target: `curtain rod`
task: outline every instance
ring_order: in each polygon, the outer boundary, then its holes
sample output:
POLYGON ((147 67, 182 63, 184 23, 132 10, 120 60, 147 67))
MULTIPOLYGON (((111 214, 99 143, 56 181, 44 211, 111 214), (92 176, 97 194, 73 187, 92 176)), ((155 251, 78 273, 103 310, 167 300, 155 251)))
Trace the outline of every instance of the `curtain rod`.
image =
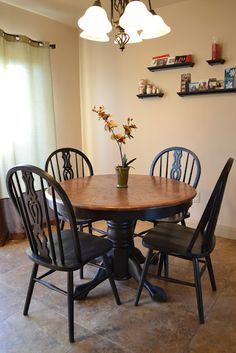
POLYGON ((4 38, 9 41, 13 41, 26 43, 34 47, 39 47, 43 48, 48 47, 52 49, 56 49, 56 44, 50 44, 49 42, 45 41, 37 41, 30 38, 24 35, 12 34, 10 34, 0 29, 0 36, 4 38))

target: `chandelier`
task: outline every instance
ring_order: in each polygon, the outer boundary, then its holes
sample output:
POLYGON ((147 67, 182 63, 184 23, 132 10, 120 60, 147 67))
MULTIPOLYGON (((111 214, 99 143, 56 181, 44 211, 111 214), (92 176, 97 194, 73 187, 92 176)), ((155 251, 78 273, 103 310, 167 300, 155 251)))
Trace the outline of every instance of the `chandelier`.
POLYGON ((102 7, 101 0, 96 0, 93 5, 87 9, 84 15, 78 21, 78 25, 82 30, 80 35, 82 38, 94 41, 107 42, 109 41, 108 33, 112 31, 112 27, 116 27, 117 31, 114 41, 123 52, 126 44, 137 43, 143 40, 155 38, 163 36, 167 34, 172 30, 166 24, 163 19, 152 10, 151 0, 148 0, 149 10, 141 0, 110 0, 111 8, 111 15, 109 20, 106 12, 102 7))

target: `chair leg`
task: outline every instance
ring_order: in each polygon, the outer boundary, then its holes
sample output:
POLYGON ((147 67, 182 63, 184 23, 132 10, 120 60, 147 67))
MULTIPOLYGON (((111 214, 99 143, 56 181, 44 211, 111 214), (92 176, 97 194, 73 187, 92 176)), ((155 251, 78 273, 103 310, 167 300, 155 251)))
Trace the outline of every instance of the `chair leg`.
POLYGON ((135 233, 135 229, 137 224, 137 220, 136 219, 133 223, 133 233, 135 233))
POLYGON ((168 277, 169 273, 169 268, 168 255, 167 255, 163 253, 161 253, 160 256, 159 264, 157 274, 157 276, 161 276, 161 275, 163 268, 163 263, 164 265, 164 276, 167 277, 168 277))
POLYGON ((157 265, 159 261, 160 255, 160 253, 158 252, 154 252, 151 260, 151 265, 157 265))
POLYGON ((121 303, 117 289, 113 276, 112 272, 111 272, 109 260, 107 256, 108 255, 103 255, 103 260, 108 277, 113 293, 115 298, 116 302, 117 305, 121 305, 121 303))
POLYGON ((88 230, 91 235, 93 232, 92 226, 92 222, 89 222, 88 225, 88 230))
POLYGON ((164 257, 164 276, 167 277, 168 277, 169 273, 169 266, 168 255, 165 254, 164 257))
POLYGON ((74 342, 74 298, 73 293, 74 295, 73 282, 73 272, 71 271, 69 271, 67 275, 67 287, 68 295, 67 293, 68 311, 68 324, 69 336, 69 340, 70 342, 74 342))
POLYGON ((82 266, 79 271, 80 271, 80 279, 84 279, 84 270, 82 266))
POLYGON ((63 230, 64 229, 65 221, 61 219, 60 222, 60 229, 63 230))
POLYGON ((193 266, 195 283, 196 293, 198 309, 198 311, 200 323, 204 323, 204 313, 202 296, 201 281, 199 266, 198 260, 197 258, 193 258, 193 266))
POLYGON ((186 223, 184 219, 181 220, 181 225, 186 227, 186 223))
POLYGON ((151 249, 149 249, 148 252, 144 265, 140 280, 138 290, 137 288, 137 292, 135 302, 135 306, 137 306, 139 301, 144 284, 144 283, 146 276, 151 260, 153 254, 153 250, 151 249))
POLYGON ((35 263, 34 262, 33 268, 32 270, 30 279, 27 294, 26 299, 24 307, 23 314, 24 315, 26 316, 28 314, 28 310, 30 305, 31 299, 32 296, 35 283, 34 279, 36 278, 38 270, 39 265, 35 263))
POLYGON ((157 276, 161 276, 162 270, 163 269, 164 255, 163 253, 160 253, 159 263, 158 265, 157 276))
MULTIPOLYGON (((84 279, 84 270, 83 266, 82 266, 79 271, 80 273, 80 279, 84 279)), ((90 222, 88 225, 89 233, 93 233, 92 232, 90 228, 91 226, 92 228, 92 224, 90 222)), ((83 225, 80 225, 79 227, 79 231, 83 232, 83 225)))
POLYGON ((211 260, 210 255, 206 257, 207 265, 207 267, 209 275, 212 288, 213 291, 216 291, 217 287, 216 288, 216 283, 214 274, 211 260))

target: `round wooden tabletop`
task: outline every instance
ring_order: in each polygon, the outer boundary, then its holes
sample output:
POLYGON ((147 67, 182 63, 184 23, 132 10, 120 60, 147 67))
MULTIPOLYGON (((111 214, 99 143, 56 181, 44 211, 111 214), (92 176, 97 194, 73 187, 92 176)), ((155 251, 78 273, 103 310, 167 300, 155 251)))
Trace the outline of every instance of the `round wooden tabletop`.
POLYGON ((133 175, 129 175, 128 188, 116 188, 116 175, 99 175, 88 177, 71 179, 60 183, 67 194, 74 208, 79 211, 97 211, 110 212, 112 211, 119 212, 140 211, 149 209, 168 208, 189 203, 196 195, 196 190, 188 184, 171 179, 168 179, 155 176, 139 175, 133 175))

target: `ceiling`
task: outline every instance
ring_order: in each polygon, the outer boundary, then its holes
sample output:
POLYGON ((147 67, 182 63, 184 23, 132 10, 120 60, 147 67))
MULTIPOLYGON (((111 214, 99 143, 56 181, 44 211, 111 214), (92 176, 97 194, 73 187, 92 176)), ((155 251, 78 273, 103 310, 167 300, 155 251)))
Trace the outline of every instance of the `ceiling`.
MULTIPOLYGON (((71 26, 76 27, 78 18, 82 16, 86 9, 94 3, 94 0, 2 0, 0 1, 23 9, 40 15, 48 17, 57 21, 71 26)), ((185 0, 152 0, 152 6, 155 10, 160 7, 176 3, 185 0)), ((102 0, 102 4, 105 9, 110 13, 110 0, 102 0)), ((142 0, 147 5, 149 0, 142 0)))

